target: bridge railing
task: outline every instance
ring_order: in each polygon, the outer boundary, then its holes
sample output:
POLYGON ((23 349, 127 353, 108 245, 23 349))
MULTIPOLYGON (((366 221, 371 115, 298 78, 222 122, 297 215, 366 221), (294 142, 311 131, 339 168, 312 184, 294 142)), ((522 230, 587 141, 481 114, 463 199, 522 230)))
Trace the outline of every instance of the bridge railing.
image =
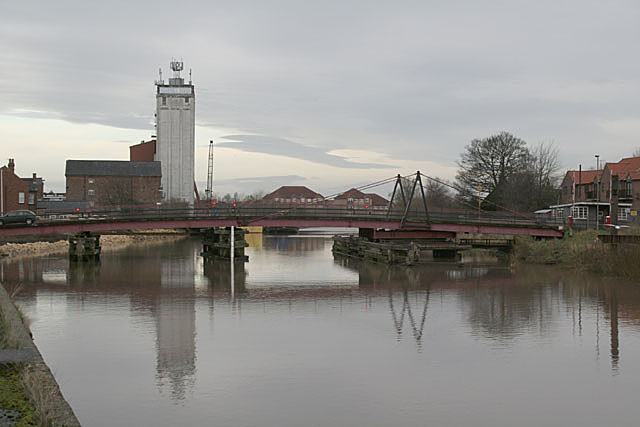
POLYGON ((249 206, 225 206, 189 208, 181 207, 132 207, 112 209, 96 209, 81 213, 70 211, 67 218, 60 220, 42 220, 38 222, 52 224, 73 221, 82 222, 86 221, 97 222, 159 220, 220 219, 239 219, 250 225, 252 221, 271 218, 276 219, 351 219, 379 221, 401 222, 404 217, 405 226, 426 225, 433 223, 455 223, 533 226, 557 226, 563 224, 551 218, 543 218, 533 214, 527 215, 504 212, 477 211, 448 209, 435 209, 430 211, 427 218, 423 209, 412 209, 405 214, 404 210, 399 208, 390 211, 386 209, 368 208, 318 206, 272 206, 253 205, 249 206))

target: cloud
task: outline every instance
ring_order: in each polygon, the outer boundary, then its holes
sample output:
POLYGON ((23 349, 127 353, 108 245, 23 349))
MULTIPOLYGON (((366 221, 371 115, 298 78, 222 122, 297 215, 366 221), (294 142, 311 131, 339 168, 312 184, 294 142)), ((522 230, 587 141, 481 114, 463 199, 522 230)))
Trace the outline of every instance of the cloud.
POLYGON ((284 156, 324 164, 335 167, 342 168, 368 169, 373 168, 393 168, 397 166, 386 164, 376 163, 354 162, 348 160, 338 155, 330 154, 323 150, 318 148, 308 146, 285 139, 258 135, 230 135, 222 137, 230 142, 221 142, 216 145, 254 153, 260 153, 284 156))

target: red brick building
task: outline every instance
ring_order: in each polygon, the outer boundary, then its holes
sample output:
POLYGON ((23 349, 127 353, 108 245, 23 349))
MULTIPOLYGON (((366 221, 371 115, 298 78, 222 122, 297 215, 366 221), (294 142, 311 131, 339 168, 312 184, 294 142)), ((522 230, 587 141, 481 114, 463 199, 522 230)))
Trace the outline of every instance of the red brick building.
POLYGON ((283 186, 263 197, 263 201, 266 202, 281 205, 293 205, 302 206, 323 204, 321 203, 325 200, 323 196, 304 186, 283 186))
POLYGON ((353 188, 336 197, 332 204, 342 207, 386 209, 388 207, 389 201, 375 193, 364 193, 354 188, 353 188))
POLYGON ((88 202, 90 206, 104 206, 147 204, 161 201, 161 173, 160 162, 107 161, 89 160, 67 160, 65 173, 66 179, 66 200, 74 202, 88 202))
POLYGON ((571 215, 574 221, 592 228, 596 223, 603 224, 607 216, 613 214, 612 223, 623 223, 635 220, 640 209, 640 157, 624 158, 617 162, 607 162, 602 170, 576 171, 568 171, 562 182, 560 204, 551 206, 555 216, 559 218, 567 218, 571 215))
POLYGON ((129 147, 130 151, 130 161, 135 162, 141 162, 143 161, 150 162, 155 160, 156 146, 156 139, 148 141, 144 141, 138 144, 129 147))
POLYGON ((15 164, 14 159, 9 159, 8 164, 0 168, 0 214, 4 214, 10 211, 24 209, 35 210, 36 206, 37 198, 31 200, 30 195, 30 185, 15 174, 15 164))

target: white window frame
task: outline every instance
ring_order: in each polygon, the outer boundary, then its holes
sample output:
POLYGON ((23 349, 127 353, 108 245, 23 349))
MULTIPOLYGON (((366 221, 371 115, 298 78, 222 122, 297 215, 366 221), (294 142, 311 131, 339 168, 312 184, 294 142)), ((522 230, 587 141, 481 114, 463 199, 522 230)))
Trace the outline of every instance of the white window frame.
POLYGON ((95 190, 93 189, 88 189, 87 191, 87 195, 90 196, 95 196, 95 190))
POLYGON ((630 213, 630 208, 619 208, 618 211, 618 221, 627 221, 630 213))
POLYGON ((18 203, 20 204, 24 204, 25 202, 25 193, 23 192, 19 192, 18 195, 18 203))
POLYGON ((572 217, 575 219, 587 219, 588 217, 588 207, 586 206, 575 206, 571 208, 572 213, 572 217))
POLYGON ((29 195, 28 200, 28 204, 31 205, 35 204, 35 194, 30 192, 29 195))

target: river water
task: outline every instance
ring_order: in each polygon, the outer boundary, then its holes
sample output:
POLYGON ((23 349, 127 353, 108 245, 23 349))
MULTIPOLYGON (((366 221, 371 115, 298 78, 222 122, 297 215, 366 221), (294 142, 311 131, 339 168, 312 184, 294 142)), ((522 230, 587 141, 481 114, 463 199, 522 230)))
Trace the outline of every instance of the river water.
POLYGON ((493 259, 433 264, 416 268, 393 268, 333 258, 329 236, 264 237, 251 235, 246 268, 235 270, 232 296, 229 264, 204 262, 199 255, 201 244, 194 239, 103 254, 100 263, 71 265, 65 255, 2 263, 0 277, 7 288, 22 283, 17 302, 30 321, 33 337, 83 426, 515 426, 640 426, 638 391, 640 383, 640 285, 543 268, 513 269, 493 259))

